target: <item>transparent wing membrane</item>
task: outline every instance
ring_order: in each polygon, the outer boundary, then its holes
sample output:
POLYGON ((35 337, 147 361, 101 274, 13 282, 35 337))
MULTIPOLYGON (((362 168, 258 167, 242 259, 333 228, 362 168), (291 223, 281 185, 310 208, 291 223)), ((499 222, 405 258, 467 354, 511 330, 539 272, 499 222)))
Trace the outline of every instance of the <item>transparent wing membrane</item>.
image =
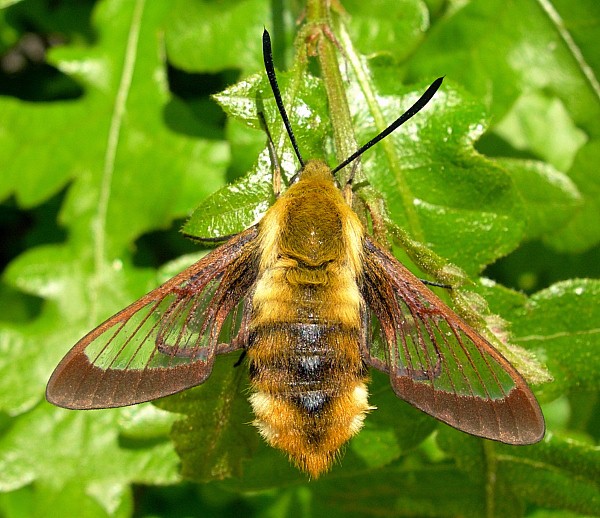
POLYGON ((373 319, 371 326, 372 337, 367 360, 375 367, 387 372, 397 395, 426 412, 457 428, 472 434, 509 443, 524 444, 539 441, 544 431, 543 418, 537 402, 521 376, 500 353, 453 312, 392 256, 367 239, 365 245, 365 272, 364 295, 373 319))
POLYGON ((183 287, 174 289, 159 300, 149 300, 146 305, 138 309, 126 321, 117 321, 91 342, 84 352, 91 364, 102 369, 130 369, 169 368, 186 362, 207 360, 210 355, 212 323, 214 324, 214 312, 209 311, 209 305, 214 296, 215 289, 222 278, 218 276, 203 287, 190 283, 183 287))
POLYGON ((407 376, 431 385, 436 390, 443 390, 463 395, 492 399, 503 399, 516 386, 515 382, 503 367, 489 353, 478 347, 477 343, 461 329, 430 309, 427 301, 423 299, 421 308, 410 308, 400 296, 394 302, 403 319, 397 327, 390 353, 394 355, 391 362, 396 376, 407 376))

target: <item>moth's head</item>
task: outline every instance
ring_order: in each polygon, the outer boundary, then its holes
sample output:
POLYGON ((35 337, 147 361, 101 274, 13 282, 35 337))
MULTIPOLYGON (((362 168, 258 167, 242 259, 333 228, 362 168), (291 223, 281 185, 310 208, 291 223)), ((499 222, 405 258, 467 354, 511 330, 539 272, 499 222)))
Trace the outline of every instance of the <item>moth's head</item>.
POLYGON ((298 181, 303 180, 313 180, 318 179, 323 180, 327 180, 333 183, 335 181, 330 167, 322 160, 314 159, 316 160, 309 160, 298 173, 297 178, 298 181))

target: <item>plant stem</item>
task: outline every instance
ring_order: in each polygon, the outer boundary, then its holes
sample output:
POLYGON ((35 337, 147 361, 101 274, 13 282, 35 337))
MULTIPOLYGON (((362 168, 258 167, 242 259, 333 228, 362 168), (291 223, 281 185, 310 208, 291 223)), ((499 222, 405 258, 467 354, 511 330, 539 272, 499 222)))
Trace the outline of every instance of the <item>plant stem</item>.
POLYGON ((331 6, 329 0, 307 0, 307 39, 317 41, 315 50, 322 73, 322 78, 326 91, 329 105, 329 109, 334 136, 334 143, 337 160, 341 162, 358 148, 354 133, 353 124, 346 95, 344 82, 341 75, 337 54, 338 50, 337 43, 332 26, 331 6))

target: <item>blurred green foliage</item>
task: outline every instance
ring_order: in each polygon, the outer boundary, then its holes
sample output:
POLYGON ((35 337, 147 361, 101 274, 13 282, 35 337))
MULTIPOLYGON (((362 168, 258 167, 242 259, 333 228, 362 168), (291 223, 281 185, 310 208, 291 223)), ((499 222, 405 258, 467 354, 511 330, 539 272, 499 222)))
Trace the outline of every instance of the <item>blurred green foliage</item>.
MULTIPOLYGON (((549 369, 554 381, 534 387, 544 409, 549 432, 541 444, 515 448, 477 439, 448 428, 395 398, 384 375, 373 372, 371 403, 377 407, 332 472, 313 482, 290 466, 282 454, 264 445, 251 425, 245 371, 231 367, 239 355, 222 357, 207 384, 158 403, 117 410, 73 412, 52 407, 44 399, 45 382, 62 355, 87 331, 191 262, 197 249, 176 233, 200 203, 186 230, 205 236, 228 234, 249 225, 272 201, 269 163, 252 106, 264 87, 260 37, 264 25, 271 30, 283 94, 296 51, 292 43, 304 10, 300 3, 257 0, 120 0, 84 1, 0 0, 0 226, 2 230, 0 307, 0 516, 331 516, 533 516, 600 516, 599 386, 600 382, 600 81, 600 5, 593 1, 410 0, 342 1, 347 14, 337 19, 353 44, 337 42, 358 142, 376 134, 378 117, 391 122, 437 76, 446 75, 444 86, 428 109, 362 158, 367 180, 385 198, 393 221, 474 278, 493 311, 511 323, 512 341, 533 353, 549 369)), ((288 103, 303 153, 325 157, 334 165, 326 98, 318 77, 308 77, 288 103)), ((282 132, 267 92, 264 106, 274 135, 282 132)), ((289 176, 295 166, 284 143, 282 167, 289 176)))

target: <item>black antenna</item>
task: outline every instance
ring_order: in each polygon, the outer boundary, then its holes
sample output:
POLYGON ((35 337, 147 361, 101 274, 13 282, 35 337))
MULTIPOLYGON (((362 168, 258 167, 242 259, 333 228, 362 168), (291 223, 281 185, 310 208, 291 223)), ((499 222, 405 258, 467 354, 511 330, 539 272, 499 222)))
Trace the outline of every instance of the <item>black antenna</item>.
POLYGON ((397 119, 378 135, 361 147, 349 157, 331 171, 334 174, 353 161, 368 149, 383 139, 425 107, 442 84, 443 78, 442 76, 434 81, 420 98, 405 112, 397 119))
POLYGON ((275 73, 272 54, 271 40, 268 32, 265 28, 263 34, 263 55, 266 72, 274 95, 277 106, 287 131, 294 150, 302 167, 304 167, 305 163, 300 153, 289 119, 285 110, 275 73))

